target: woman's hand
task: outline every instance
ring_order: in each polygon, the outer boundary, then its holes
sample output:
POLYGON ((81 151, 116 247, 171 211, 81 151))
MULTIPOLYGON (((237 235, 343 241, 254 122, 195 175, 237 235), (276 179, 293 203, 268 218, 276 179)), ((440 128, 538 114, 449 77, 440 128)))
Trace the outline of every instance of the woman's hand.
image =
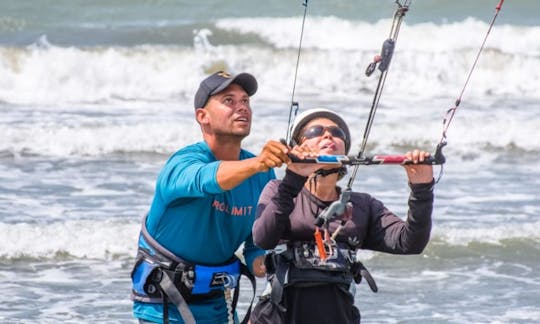
MULTIPOLYGON (((321 169, 336 168, 342 165, 331 164, 311 163, 298 163, 290 162, 287 168, 297 174, 305 177, 309 176, 317 170, 321 169)), ((296 156, 300 159, 317 158, 319 155, 319 149, 308 145, 305 142, 304 144, 295 146, 291 149, 290 153, 296 156)))
POLYGON ((408 160, 412 161, 413 164, 408 164, 404 165, 410 183, 416 184, 423 183, 430 183, 433 179, 433 169, 432 165, 426 164, 416 164, 423 161, 430 156, 430 152, 421 151, 416 149, 411 152, 411 150, 405 154, 408 160))

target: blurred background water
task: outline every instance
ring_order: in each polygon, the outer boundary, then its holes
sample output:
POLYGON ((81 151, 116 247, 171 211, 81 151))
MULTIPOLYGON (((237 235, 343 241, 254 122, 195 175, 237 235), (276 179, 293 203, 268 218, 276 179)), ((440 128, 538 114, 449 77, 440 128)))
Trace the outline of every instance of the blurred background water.
MULTIPOLYGON (((150 204, 157 172, 172 151, 202 138, 193 117, 192 102, 197 85, 206 74, 219 68, 256 75, 260 89, 252 99, 254 118, 252 133, 245 141, 245 147, 257 154, 266 140, 285 137, 303 12, 302 1, 198 1, 146 0, 1 1, 0 6, 0 234, 5 238, 0 248, 0 286, 5 293, 0 298, 0 320, 5 323, 133 323, 129 296, 131 270, 141 218, 150 204)), ((360 254, 380 286, 380 293, 372 294, 364 283, 357 287, 357 304, 366 323, 530 323, 540 319, 540 234, 539 158, 540 50, 539 5, 537 1, 506 1, 448 133, 447 161, 441 181, 437 184, 432 239, 422 256, 395 256, 366 252, 360 254)), ((424 1, 414 1, 404 20, 379 109, 372 129, 367 153, 400 154, 415 146, 432 151, 440 138, 444 114, 457 98, 493 15, 498 1, 424 1)), ((309 2, 295 97, 301 110, 323 105, 341 112, 352 128, 353 153, 358 150, 378 76, 366 77, 363 72, 389 34, 395 1, 358 1, 333 0, 309 2)), ((371 193, 405 218, 408 190, 403 169, 395 166, 361 167, 353 189, 371 193)), ((244 291, 239 313, 244 312, 251 292, 244 291)))

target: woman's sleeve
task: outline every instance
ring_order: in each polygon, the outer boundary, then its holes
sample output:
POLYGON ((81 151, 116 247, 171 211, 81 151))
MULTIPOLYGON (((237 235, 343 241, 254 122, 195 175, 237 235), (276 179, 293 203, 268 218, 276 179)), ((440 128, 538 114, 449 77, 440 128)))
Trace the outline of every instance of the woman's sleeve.
POLYGON ((407 218, 405 221, 390 211, 378 200, 371 198, 370 207, 371 219, 367 236, 364 242, 363 248, 390 253, 399 254, 418 254, 422 252, 427 245, 429 241, 432 223, 432 219, 433 201, 434 197, 433 192, 434 182, 427 184, 410 184, 411 192, 408 202, 409 208, 407 218))
POLYGON ((307 178, 299 175, 291 171, 287 170, 283 180, 279 181, 275 180, 268 183, 261 194, 257 208, 257 217, 252 230, 254 243, 258 246, 264 249, 271 249, 275 247, 284 234, 290 231, 290 224, 289 217, 295 206, 295 198, 302 189, 307 178))

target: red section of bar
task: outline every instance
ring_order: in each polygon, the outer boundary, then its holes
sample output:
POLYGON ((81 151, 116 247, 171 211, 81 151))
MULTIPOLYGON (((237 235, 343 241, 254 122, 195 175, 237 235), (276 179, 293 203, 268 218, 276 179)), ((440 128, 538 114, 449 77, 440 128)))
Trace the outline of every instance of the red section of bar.
POLYGON ((375 162, 379 162, 381 164, 401 164, 407 160, 406 156, 400 155, 375 155, 372 160, 375 162))

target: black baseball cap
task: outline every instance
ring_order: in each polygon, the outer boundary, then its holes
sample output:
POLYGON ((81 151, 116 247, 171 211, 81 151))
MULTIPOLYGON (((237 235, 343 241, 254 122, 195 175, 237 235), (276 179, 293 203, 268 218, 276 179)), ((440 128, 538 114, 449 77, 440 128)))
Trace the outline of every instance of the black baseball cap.
POLYGON ((250 73, 241 73, 237 75, 232 75, 223 71, 219 71, 209 76, 202 81, 196 93, 194 101, 195 109, 204 107, 208 101, 209 97, 218 93, 223 90, 232 83, 240 85, 246 92, 250 96, 256 93, 258 86, 256 79, 250 73))

